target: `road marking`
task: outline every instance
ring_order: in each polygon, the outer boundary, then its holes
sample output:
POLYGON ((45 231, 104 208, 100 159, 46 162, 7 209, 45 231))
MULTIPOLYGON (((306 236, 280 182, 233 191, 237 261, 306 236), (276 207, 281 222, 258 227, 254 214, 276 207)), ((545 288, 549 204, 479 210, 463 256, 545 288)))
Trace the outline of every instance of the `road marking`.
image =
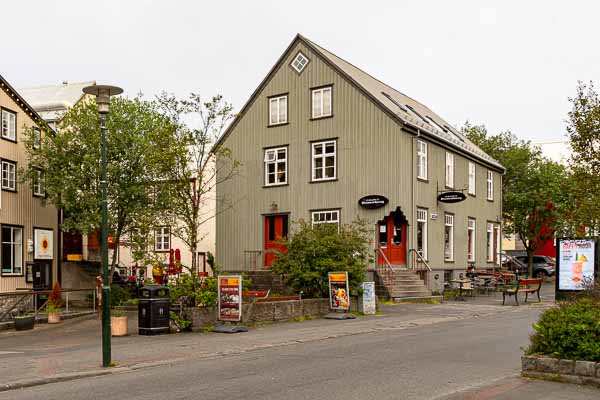
POLYGON ((0 355, 17 354, 23 354, 24 352, 5 351, 0 351, 0 355))

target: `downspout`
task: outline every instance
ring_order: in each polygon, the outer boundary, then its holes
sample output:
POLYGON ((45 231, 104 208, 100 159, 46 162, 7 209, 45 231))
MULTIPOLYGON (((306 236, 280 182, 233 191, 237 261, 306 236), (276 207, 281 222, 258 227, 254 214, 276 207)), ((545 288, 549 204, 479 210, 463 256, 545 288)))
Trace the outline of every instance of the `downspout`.
POLYGON ((417 180, 415 172, 415 164, 416 162, 415 155, 417 148, 416 140, 421 136, 420 129, 417 129, 417 135, 413 136, 411 154, 411 179, 412 183, 411 188, 411 218, 412 224, 411 231, 412 235, 409 235, 410 240, 410 244, 409 249, 414 247, 414 238, 416 234, 416 216, 415 193, 415 188, 417 184, 417 180))
POLYGON ((57 246, 56 257, 57 263, 56 261, 57 269, 57 280, 61 286, 63 286, 62 277, 62 258, 63 254, 62 247, 62 233, 60 229, 61 223, 61 219, 62 209, 58 207, 57 212, 57 246))

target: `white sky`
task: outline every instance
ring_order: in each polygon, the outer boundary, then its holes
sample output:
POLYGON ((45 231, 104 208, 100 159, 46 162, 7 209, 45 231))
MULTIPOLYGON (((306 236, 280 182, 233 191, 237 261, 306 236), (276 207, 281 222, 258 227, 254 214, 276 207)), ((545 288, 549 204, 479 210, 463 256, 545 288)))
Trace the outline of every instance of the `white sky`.
POLYGON ((426 104, 454 125, 460 126, 466 120, 485 124, 491 132, 509 129, 519 136, 538 141, 563 138, 569 97, 574 95, 577 80, 600 82, 600 54, 598 50, 600 2, 592 1, 375 1, 287 1, 83 0, 13 0, 2 3, 0 30, 0 73, 15 87, 88 80, 122 86, 130 96, 140 91, 150 96, 164 90, 183 96, 192 90, 208 97, 220 92, 239 110, 282 52, 298 32, 408 95, 426 104))

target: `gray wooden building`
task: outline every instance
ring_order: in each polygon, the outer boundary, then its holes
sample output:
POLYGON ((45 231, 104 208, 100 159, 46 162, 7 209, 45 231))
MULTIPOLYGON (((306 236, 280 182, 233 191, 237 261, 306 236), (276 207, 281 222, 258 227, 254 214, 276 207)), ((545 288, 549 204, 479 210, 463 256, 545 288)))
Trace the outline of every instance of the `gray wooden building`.
MULTIPOLYGON (((430 290, 441 291, 444 282, 464 271, 472 263, 478 268, 491 268, 498 264, 500 248, 502 165, 482 151, 460 132, 426 106, 398 91, 304 37, 297 35, 252 95, 216 145, 230 149, 234 158, 242 164, 238 176, 217 185, 216 260, 226 271, 266 269, 274 260, 267 250, 277 247, 277 238, 293 230, 292 222, 301 219, 315 223, 348 223, 359 217, 368 221, 373 230, 374 270, 394 281, 408 274, 422 271, 430 290), (446 192, 458 192, 466 197, 463 201, 452 203, 438 201, 438 196, 446 192)), ((391 297, 418 297, 426 291, 416 284, 391 297)))

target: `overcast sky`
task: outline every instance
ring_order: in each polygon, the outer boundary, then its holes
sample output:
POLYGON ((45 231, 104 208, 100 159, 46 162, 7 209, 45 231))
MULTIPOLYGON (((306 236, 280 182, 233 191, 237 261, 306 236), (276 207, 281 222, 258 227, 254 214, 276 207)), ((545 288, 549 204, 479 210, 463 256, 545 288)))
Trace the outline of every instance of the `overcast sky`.
POLYGON ((537 141, 561 139, 564 135, 566 114, 578 80, 600 82, 600 52, 598 48, 600 3, 595 1, 374 1, 253 1, 51 0, 4 1, 1 8, 0 39, 0 72, 14 87, 19 87, 87 80, 122 86, 130 96, 140 92, 150 96, 164 90, 183 96, 192 91, 209 96, 220 92, 239 110, 296 34, 300 33, 404 93, 424 103, 454 125, 461 126, 465 120, 485 124, 492 133, 509 129, 519 136, 537 141))

